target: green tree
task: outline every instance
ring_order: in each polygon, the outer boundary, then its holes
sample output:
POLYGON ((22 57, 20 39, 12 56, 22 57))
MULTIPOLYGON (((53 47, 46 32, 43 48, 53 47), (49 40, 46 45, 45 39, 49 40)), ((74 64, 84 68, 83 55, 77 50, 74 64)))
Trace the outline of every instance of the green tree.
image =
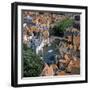
POLYGON ((60 36, 62 33, 63 35, 63 33, 66 29, 67 28, 71 27, 72 25, 73 27, 74 20, 69 18, 65 19, 56 23, 52 30, 52 34, 57 35, 55 36, 60 36))
POLYGON ((65 19, 60 22, 58 22, 57 21, 56 26, 60 32, 64 32, 66 29, 67 28, 73 26, 74 20, 69 18, 65 19))
POLYGON ((26 46, 24 46, 23 53, 23 62, 24 68, 23 67, 24 71, 24 72, 23 76, 26 77, 33 77, 40 76, 41 73, 44 67, 44 63, 43 62, 38 55, 35 54, 30 48, 26 48, 26 46))

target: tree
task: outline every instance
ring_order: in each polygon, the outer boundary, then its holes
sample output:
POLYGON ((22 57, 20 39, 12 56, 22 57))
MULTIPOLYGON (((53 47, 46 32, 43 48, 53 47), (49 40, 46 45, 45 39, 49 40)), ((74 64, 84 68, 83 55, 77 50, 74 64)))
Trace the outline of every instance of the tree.
POLYGON ((24 69, 23 67, 24 72, 23 76, 26 77, 33 77, 40 76, 41 73, 44 67, 44 63, 43 62, 38 55, 35 54, 30 48, 26 48, 25 44, 23 47, 23 63, 24 67, 23 65, 24 69))
POLYGON ((65 19, 56 23, 52 30, 52 34, 56 35, 57 36, 63 36, 64 34, 64 30, 65 32, 66 28, 68 28, 72 26, 73 26, 74 20, 69 18, 68 18, 66 19, 65 19))

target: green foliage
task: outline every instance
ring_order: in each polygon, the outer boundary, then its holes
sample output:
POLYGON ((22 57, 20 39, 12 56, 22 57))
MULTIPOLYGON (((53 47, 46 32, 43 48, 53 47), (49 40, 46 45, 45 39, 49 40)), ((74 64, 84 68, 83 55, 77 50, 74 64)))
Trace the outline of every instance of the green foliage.
POLYGON ((74 20, 72 19, 67 18, 67 19, 62 20, 64 21, 58 22, 57 22, 56 26, 60 32, 64 32, 66 29, 67 28, 73 26, 74 20))
POLYGON ((40 76, 41 73, 43 69, 44 65, 43 61, 42 61, 38 55, 37 55, 29 48, 27 48, 27 50, 25 45, 23 48, 23 61, 24 69, 23 67, 24 71, 24 77, 33 77, 40 76))
POLYGON ((56 23, 54 27, 50 30, 50 34, 52 35, 59 36, 63 37, 64 35, 64 31, 65 33, 66 28, 68 28, 72 26, 73 26, 74 20, 69 18, 65 19, 56 23))

